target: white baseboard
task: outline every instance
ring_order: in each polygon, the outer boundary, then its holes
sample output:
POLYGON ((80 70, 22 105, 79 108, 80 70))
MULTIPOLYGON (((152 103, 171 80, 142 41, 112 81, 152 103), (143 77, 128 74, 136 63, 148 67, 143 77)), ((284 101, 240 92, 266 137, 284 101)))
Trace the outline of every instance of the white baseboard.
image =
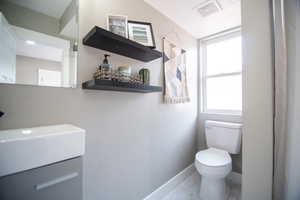
POLYGON ((194 172, 196 171, 194 164, 192 164, 186 168, 174 177, 160 187, 143 199, 144 200, 160 200, 168 194, 173 190, 181 183, 187 178, 194 172))
MULTIPOLYGON (((166 196, 172 191, 187 178, 193 174, 196 170, 194 164, 192 164, 186 168, 167 182, 153 192, 143 199, 144 200, 160 200, 164 198, 166 196)), ((237 184, 241 184, 242 182, 242 175, 239 173, 235 172, 231 172, 227 177, 227 179, 233 183, 237 184)))

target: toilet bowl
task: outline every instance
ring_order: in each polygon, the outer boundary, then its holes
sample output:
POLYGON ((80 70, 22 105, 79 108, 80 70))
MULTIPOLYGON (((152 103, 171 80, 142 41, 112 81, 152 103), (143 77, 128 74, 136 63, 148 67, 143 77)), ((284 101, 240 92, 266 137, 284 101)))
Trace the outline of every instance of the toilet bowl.
POLYGON ((231 172, 232 168, 232 163, 230 155, 225 151, 213 148, 208 149, 203 151, 198 152, 195 157, 195 165, 197 170, 201 176, 200 197, 201 200, 225 200, 227 197, 226 192, 225 177, 231 172))
POLYGON ((200 191, 199 195, 201 200, 223 200, 227 199, 228 192, 226 192, 226 184, 225 179, 232 169, 232 161, 231 157, 229 153, 235 154, 239 153, 240 149, 241 141, 241 124, 230 123, 211 121, 205 121, 205 132, 207 143, 208 149, 200 151, 195 155, 195 166, 198 172, 201 176, 201 180, 200 191))

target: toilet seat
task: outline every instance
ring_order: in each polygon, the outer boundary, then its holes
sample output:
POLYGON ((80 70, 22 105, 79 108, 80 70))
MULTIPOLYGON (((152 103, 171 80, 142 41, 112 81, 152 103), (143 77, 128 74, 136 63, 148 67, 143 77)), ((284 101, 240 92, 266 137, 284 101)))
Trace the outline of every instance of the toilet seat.
POLYGON ((196 154, 196 160, 202 164, 207 166, 210 167, 219 167, 231 164, 232 161, 230 156, 229 153, 223 150, 218 149, 214 148, 209 148, 209 149, 201 151, 196 154))
POLYGON ((223 178, 225 177, 231 172, 232 168, 232 161, 230 156, 228 152, 219 149, 213 148, 209 148, 209 149, 198 152, 195 157, 195 165, 200 175, 204 176, 208 176, 212 178, 223 178))

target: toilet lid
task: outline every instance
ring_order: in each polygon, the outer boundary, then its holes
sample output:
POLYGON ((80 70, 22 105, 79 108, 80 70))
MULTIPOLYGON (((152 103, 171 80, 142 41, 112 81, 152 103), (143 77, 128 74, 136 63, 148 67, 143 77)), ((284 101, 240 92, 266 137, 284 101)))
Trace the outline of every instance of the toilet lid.
POLYGON ((201 151, 196 154, 196 159, 201 163, 208 166, 218 167, 219 166, 223 166, 231 163, 231 158, 228 152, 221 150, 213 148, 209 148, 209 149, 201 151))

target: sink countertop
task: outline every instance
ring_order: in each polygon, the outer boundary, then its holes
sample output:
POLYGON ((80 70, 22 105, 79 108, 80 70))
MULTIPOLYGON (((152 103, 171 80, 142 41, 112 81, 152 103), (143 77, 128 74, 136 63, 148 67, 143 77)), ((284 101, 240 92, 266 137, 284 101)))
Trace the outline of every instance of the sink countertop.
POLYGON ((47 165, 80 156, 84 155, 85 151, 85 130, 69 124, 63 124, 61 125, 45 126, 39 127, 9 130, 0 131, 0 177, 35 168, 47 165))

